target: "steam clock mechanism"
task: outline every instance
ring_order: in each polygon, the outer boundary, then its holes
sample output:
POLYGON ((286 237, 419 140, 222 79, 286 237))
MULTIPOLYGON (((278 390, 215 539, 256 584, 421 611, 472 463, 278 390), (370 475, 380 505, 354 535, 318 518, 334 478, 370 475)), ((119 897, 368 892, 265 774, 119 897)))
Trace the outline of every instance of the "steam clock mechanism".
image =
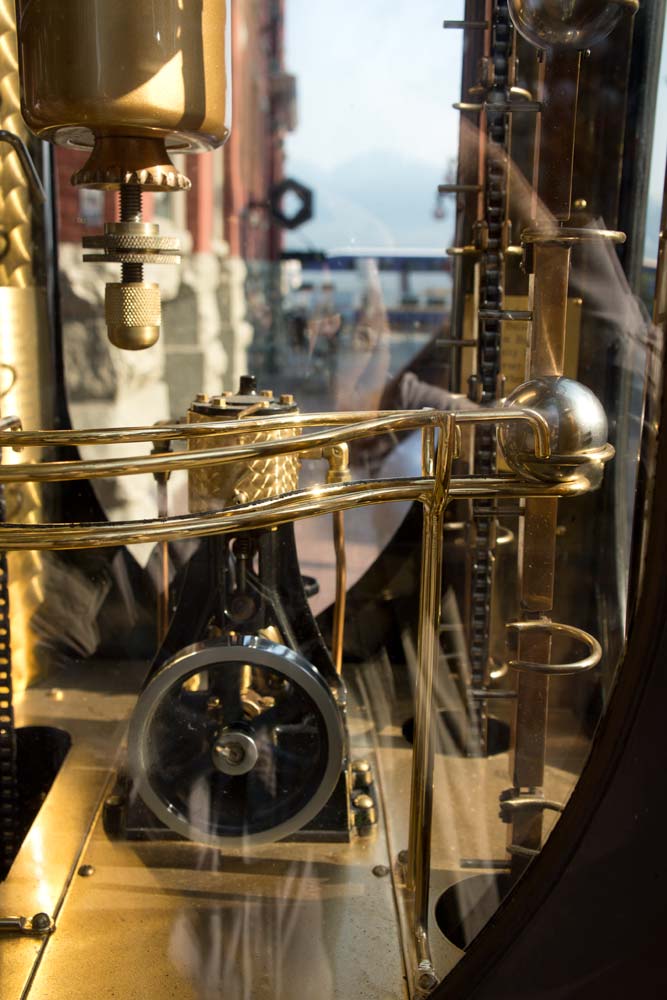
POLYGON ((464 39, 457 180, 439 189, 457 205, 451 319, 411 368, 438 396, 437 406, 403 408, 396 379, 381 411, 304 413, 290 394, 275 395, 250 375, 216 395, 196 394, 186 414, 144 426, 71 428, 59 324, 50 143, 85 149, 89 158, 71 179, 76 187, 118 192, 118 218, 83 240, 84 262, 118 265, 120 280, 105 285, 105 319, 112 352, 149 350, 161 336, 160 290, 143 268, 179 262, 179 243, 141 215, 144 192, 187 193, 191 182, 171 162, 174 152, 209 152, 227 141, 230 128, 230 10, 226 0, 117 0, 0 0, 2 369, 0 575, 0 979, 2 996, 434 997, 500 903, 533 869, 581 771, 597 721, 609 702, 638 585, 651 490, 651 403, 661 383, 655 368, 664 313, 664 246, 659 248, 653 325, 640 299, 650 143, 664 5, 625 0, 466 0, 463 19, 444 23, 464 39), (98 602, 103 641, 64 656, 94 578, 119 568, 157 639, 150 650, 111 600, 98 602), (360 508, 404 502, 410 513, 348 589, 345 530, 360 508), (325 516, 335 562, 335 602, 317 618, 310 609, 316 582, 301 572, 294 523, 325 516), (120 521, 107 518, 96 496, 97 482, 137 476, 157 495, 155 517, 120 521), (419 457, 395 474, 382 461, 371 477, 357 476, 358 449, 377 437, 395 457, 405 444, 419 457), (170 480, 187 473, 187 513, 169 513, 170 480), (152 544, 153 583, 127 556, 136 543, 152 544), (322 474, 300 484, 305 463, 322 474))

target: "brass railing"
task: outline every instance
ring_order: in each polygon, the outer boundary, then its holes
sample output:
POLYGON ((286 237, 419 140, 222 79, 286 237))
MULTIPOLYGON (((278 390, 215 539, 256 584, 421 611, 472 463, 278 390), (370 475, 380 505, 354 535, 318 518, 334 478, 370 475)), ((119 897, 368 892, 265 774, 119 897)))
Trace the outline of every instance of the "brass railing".
MULTIPOLYGON (((243 420, 244 433, 289 428, 302 432, 291 438, 193 451, 168 451, 130 457, 0 465, 0 483, 31 482, 58 482, 116 476, 163 473, 295 453, 304 458, 330 458, 330 471, 326 483, 213 511, 134 521, 0 525, 0 550, 62 550, 169 541, 256 529, 325 514, 339 514, 356 506, 405 501, 418 501, 424 508, 417 665, 407 876, 416 957, 420 976, 434 976, 428 937, 429 882, 434 760, 433 691, 438 660, 444 512, 452 498, 512 498, 576 496, 591 489, 591 482, 583 474, 566 482, 542 483, 510 475, 452 478, 450 469, 458 447, 461 425, 526 421, 533 431, 535 456, 547 460, 550 455, 550 429, 544 417, 533 410, 516 408, 459 413, 434 410, 300 414, 243 420), (371 435, 421 430, 422 444, 422 476, 353 481, 332 473, 331 450, 371 435)), ((73 431, 0 431, 0 448, 14 448, 140 443, 181 442, 196 436, 238 434, 238 422, 213 422, 73 431)), ((336 548, 337 559, 345 558, 340 536, 336 548)), ((339 657, 342 641, 338 636, 339 657)))

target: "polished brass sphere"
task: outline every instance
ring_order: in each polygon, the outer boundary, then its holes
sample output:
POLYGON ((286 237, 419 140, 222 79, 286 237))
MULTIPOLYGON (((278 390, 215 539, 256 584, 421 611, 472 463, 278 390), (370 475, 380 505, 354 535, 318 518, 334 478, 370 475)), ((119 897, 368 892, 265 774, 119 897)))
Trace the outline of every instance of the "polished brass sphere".
POLYGON ((499 424, 499 441, 505 461, 517 475, 546 482, 564 482, 583 474, 590 478, 599 478, 602 462, 598 452, 607 444, 608 423, 604 409, 592 391, 577 381, 562 376, 543 376, 523 383, 508 396, 503 405, 509 408, 526 408, 541 414, 550 425, 550 458, 536 458, 533 428, 526 420, 499 424))
POLYGON ((521 35, 539 49, 566 48, 581 50, 590 48, 607 37, 619 21, 624 9, 635 13, 639 5, 638 0, 508 0, 508 9, 514 25, 521 35))

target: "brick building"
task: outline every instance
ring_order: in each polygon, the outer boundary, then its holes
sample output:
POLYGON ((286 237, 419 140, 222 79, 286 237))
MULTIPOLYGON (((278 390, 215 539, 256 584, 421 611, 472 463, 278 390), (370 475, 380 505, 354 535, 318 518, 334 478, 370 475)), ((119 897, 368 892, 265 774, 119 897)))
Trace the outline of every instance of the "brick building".
POLYGON ((104 221, 115 218, 115 195, 71 187, 70 177, 86 157, 79 151, 61 148, 56 151, 63 327, 70 374, 69 392, 73 421, 81 425, 101 418, 100 404, 122 412, 126 424, 133 400, 122 400, 131 385, 136 396, 135 367, 143 389, 153 385, 153 395, 142 393, 142 407, 149 403, 156 419, 182 415, 194 393, 233 389, 247 366, 248 349, 270 339, 279 301, 279 265, 282 233, 270 210, 270 194, 283 175, 283 135, 294 126, 294 79, 285 72, 283 49, 284 0, 238 0, 233 6, 231 41, 233 76, 231 137, 225 146, 209 154, 188 154, 175 157, 178 168, 193 180, 190 193, 144 195, 144 219, 159 223, 161 234, 180 236, 183 256, 180 266, 146 268, 146 279, 160 283, 163 303, 163 328, 160 345, 146 353, 150 358, 122 356, 107 344, 104 322, 104 283, 117 278, 117 267, 81 263, 81 237, 101 230, 104 221))

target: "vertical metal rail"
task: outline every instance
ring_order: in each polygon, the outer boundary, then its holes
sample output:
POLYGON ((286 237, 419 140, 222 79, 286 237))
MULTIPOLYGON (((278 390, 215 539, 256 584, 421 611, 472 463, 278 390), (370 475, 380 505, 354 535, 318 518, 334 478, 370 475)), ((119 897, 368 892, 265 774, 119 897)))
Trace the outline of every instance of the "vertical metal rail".
POLYGON ((452 460, 452 420, 443 413, 438 432, 437 445, 433 426, 422 431, 422 466, 424 476, 434 476, 434 492, 424 503, 417 670, 415 693, 415 717, 409 826, 407 885, 414 895, 413 921, 417 962, 416 989, 424 993, 436 985, 428 938, 428 920, 435 737, 435 721, 433 709, 434 682, 440 654, 439 635, 443 547, 444 518, 452 460))
MULTIPOLYGON (((536 135, 535 193, 534 218, 546 210, 558 222, 568 220, 570 212, 580 52, 546 52, 541 65, 539 98, 542 110, 536 135)), ((537 244, 532 249, 531 304, 532 314, 528 378, 563 374, 565 347, 567 299, 571 250, 565 246, 537 244)), ((527 499, 520 529, 520 604, 522 621, 532 621, 548 618, 553 608, 558 500, 549 498, 527 499)), ((518 676, 511 765, 512 784, 517 793, 529 793, 543 787, 547 730, 549 676, 541 673, 520 672, 518 676)), ((513 873, 520 874, 542 845, 543 813, 541 809, 515 811, 509 837, 513 873)), ((519 636, 519 659, 544 664, 551 663, 551 636, 548 631, 528 630, 519 636)))

